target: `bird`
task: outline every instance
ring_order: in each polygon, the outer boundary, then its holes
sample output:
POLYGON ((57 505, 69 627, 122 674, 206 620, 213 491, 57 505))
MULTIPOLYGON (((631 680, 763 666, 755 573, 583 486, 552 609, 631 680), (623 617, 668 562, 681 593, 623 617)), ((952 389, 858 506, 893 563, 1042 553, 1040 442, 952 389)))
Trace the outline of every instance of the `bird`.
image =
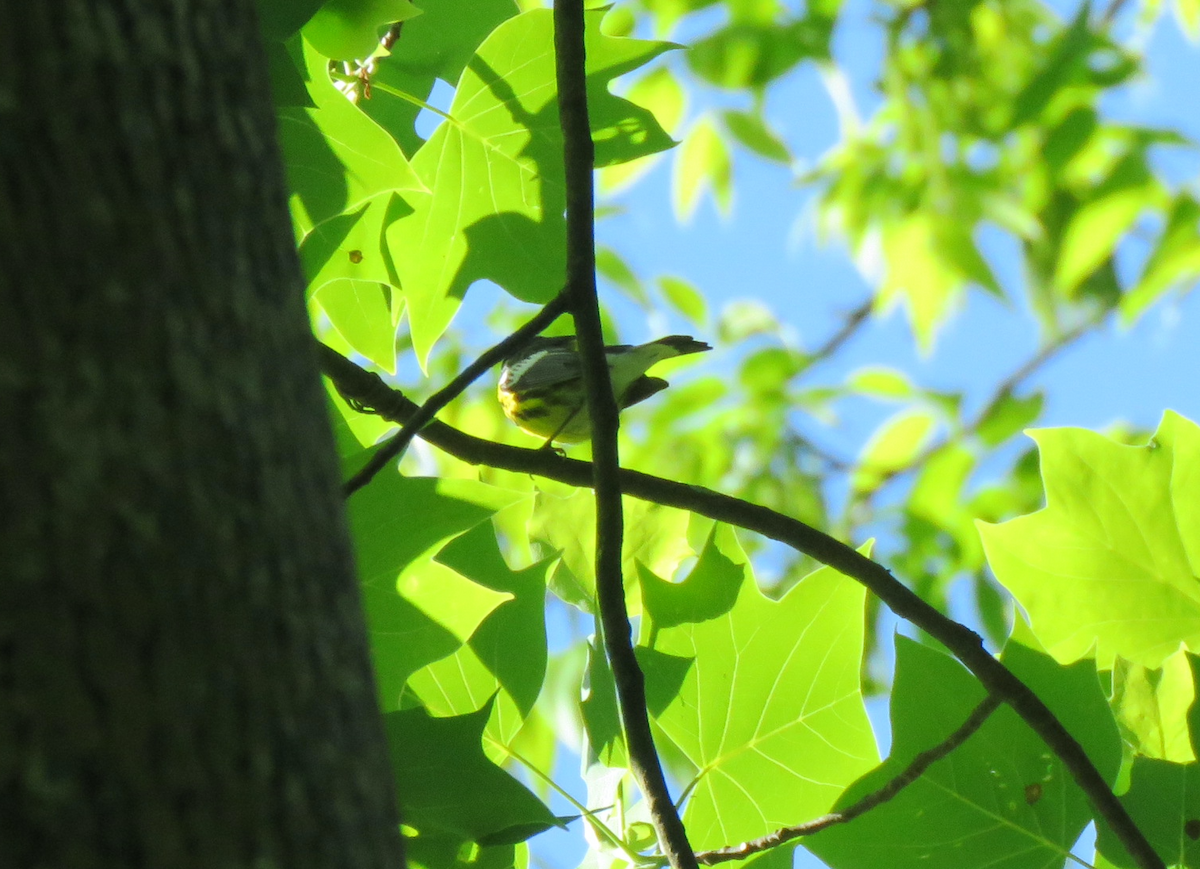
MULTIPOLYGON (((507 417, 528 434, 545 439, 544 448, 556 443, 574 444, 591 439, 591 429, 576 338, 572 336, 534 338, 503 362, 497 391, 500 403, 507 417)), ((614 394, 619 411, 645 400, 668 386, 667 380, 645 374, 653 365, 668 358, 709 351, 713 347, 690 336, 672 335, 639 345, 608 345, 604 347, 614 394)))

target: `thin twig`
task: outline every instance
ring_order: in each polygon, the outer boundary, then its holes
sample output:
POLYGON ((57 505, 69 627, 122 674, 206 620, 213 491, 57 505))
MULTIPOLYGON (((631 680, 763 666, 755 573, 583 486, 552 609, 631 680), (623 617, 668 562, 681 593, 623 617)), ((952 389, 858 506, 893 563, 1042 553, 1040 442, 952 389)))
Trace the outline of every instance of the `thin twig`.
POLYGON ((1107 315, 1107 311, 1098 315, 1089 317, 1060 335, 1056 340, 1044 346, 998 385, 991 399, 967 427, 966 433, 975 433, 1002 401, 1013 394, 1020 385, 1056 356, 1076 342, 1095 327, 1101 324, 1107 315))
POLYGON ((379 471, 400 457, 416 434, 442 409, 452 401, 480 376, 548 326, 566 310, 568 294, 565 290, 543 307, 541 311, 513 333, 483 353, 444 387, 428 399, 412 417, 405 422, 399 432, 392 436, 344 486, 344 495, 348 497, 368 483, 379 471))
POLYGON ((825 343, 811 353, 805 361, 804 368, 805 372, 831 357, 849 340, 868 319, 874 304, 873 299, 868 299, 848 314, 845 320, 834 334, 827 339, 825 343))
MULTIPOLYGON (((1014 393, 1023 383, 1043 366, 1102 322, 1107 315, 1106 311, 1096 316, 1090 317, 1063 333, 1055 340, 1041 348, 998 384, 991 397, 978 414, 957 433, 958 438, 976 433, 999 404, 1014 393)), ((924 450, 904 466, 881 473, 878 481, 871 490, 863 493, 848 506, 848 510, 859 504, 866 502, 885 485, 893 479, 923 465, 952 442, 953 437, 947 436, 924 450)))
MULTIPOLYGON (((686 510, 757 533, 789 546, 863 584, 898 615, 935 637, 976 675, 986 690, 1009 705, 1064 763, 1097 812, 1142 869, 1166 869, 1163 863, 1085 752, 1043 701, 1002 663, 988 653, 979 634, 950 619, 894 578, 886 568, 819 530, 775 511, 699 486, 683 484, 623 468, 619 473, 622 491, 639 499, 686 510)), ((476 438, 434 420, 422 432, 422 438, 462 461, 541 476, 575 486, 589 487, 593 484, 591 464, 558 456, 549 451, 514 447, 476 438)), ((390 390, 378 376, 363 370, 332 349, 320 345, 322 370, 335 382, 342 394, 376 407, 381 416, 402 422, 418 408, 397 390, 390 390), (390 400, 380 394, 391 391, 390 400)))
POLYGON ((934 763, 947 755, 973 735, 1000 705, 1002 701, 994 695, 988 695, 973 711, 959 728, 941 743, 916 755, 905 769, 879 789, 868 794, 844 810, 832 812, 802 824, 786 827, 759 838, 733 846, 697 853, 697 861, 705 866, 746 858, 794 839, 814 834, 829 827, 845 823, 890 800, 906 787, 916 781, 934 763))
POLYGON ((625 601, 622 558, 623 518, 617 433, 619 422, 603 341, 595 274, 594 213, 594 148, 588 114, 585 44, 584 0, 556 0, 553 13, 557 92, 563 141, 566 200, 567 274, 591 428, 592 452, 591 472, 596 502, 596 595, 600 631, 614 678, 620 716, 626 740, 632 772, 644 796, 661 846, 673 869, 697 869, 696 859, 669 793, 650 728, 643 675, 634 653, 631 628, 625 601))
POLYGON ((1112 0, 1099 18, 1099 22, 1100 26, 1106 28, 1110 27, 1128 0, 1112 0))

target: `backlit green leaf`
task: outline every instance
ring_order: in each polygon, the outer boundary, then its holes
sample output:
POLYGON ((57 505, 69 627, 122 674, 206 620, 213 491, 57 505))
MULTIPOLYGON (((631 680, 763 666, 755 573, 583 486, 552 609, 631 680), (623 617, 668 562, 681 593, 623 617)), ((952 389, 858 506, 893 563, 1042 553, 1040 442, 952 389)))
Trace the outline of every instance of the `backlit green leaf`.
POLYGON ((407 0, 327 0, 303 28, 303 36, 325 57, 342 60, 367 59, 379 46, 379 40, 383 30, 390 24, 408 19, 420 14, 420 10, 407 0))
MULTIPOLYGON (((634 83, 624 95, 629 101, 650 111, 667 134, 673 134, 686 113, 687 95, 670 69, 664 66, 652 71, 634 83)), ((643 176, 660 160, 659 155, 654 154, 601 169, 598 175, 598 187, 603 194, 613 194, 629 187, 643 176)))
POLYGON ((1200 0, 1174 0, 1173 9, 1181 28, 1193 43, 1200 39, 1200 0))
POLYGON ((877 755, 859 687, 863 634, 863 587, 827 567, 807 576, 778 601, 768 600, 756 587, 745 557, 732 535, 716 534, 712 542, 724 558, 720 573, 740 586, 735 605, 722 615, 723 604, 705 612, 692 606, 667 608, 672 626, 658 625, 651 612, 643 619, 641 643, 660 655, 644 660, 648 696, 654 696, 667 684, 670 701, 656 718, 657 725, 699 771, 685 789, 689 794, 683 821, 696 848, 716 847, 760 836, 780 826, 816 816, 829 808, 842 789, 872 766, 877 755), (695 623, 679 621, 687 612, 706 620, 695 623))
POLYGON ((727 110, 721 115, 725 125, 738 141, 753 152, 771 161, 787 164, 791 162, 792 156, 787 146, 775 131, 771 130, 764 118, 760 114, 731 110, 727 110))
POLYGON ((1146 262, 1139 280, 1121 302, 1121 313, 1127 322, 1135 319, 1170 288, 1196 281, 1200 276, 1200 203, 1186 193, 1177 197, 1167 218, 1167 224, 1156 246, 1146 262))
POLYGON ((727 215, 732 203, 732 162, 726 145, 716 129, 711 119, 703 118, 688 131, 675 162, 673 181, 673 207, 677 219, 686 220, 693 215, 705 190, 711 190, 719 209, 727 215))
POLYGON ((932 345, 937 329, 945 319, 966 283, 965 275, 938 249, 935 219, 925 214, 916 214, 884 226, 883 249, 887 264, 887 278, 878 295, 878 306, 884 310, 897 301, 904 301, 915 334, 922 348, 929 349, 932 345))
MULTIPOLYGON (((432 194, 412 199, 415 212, 388 226, 387 238, 400 272, 416 355, 422 363, 450 321, 472 282, 489 278, 523 301, 545 303, 562 287, 565 265, 565 227, 561 136, 557 112, 551 11, 538 9, 507 20, 489 35, 462 74, 449 113, 451 119, 443 122, 413 158, 413 168, 432 194)), ((587 13, 588 100, 598 165, 608 165, 665 149, 672 144, 651 113, 609 93, 608 85, 612 78, 636 68, 669 48, 669 44, 608 37, 598 32, 602 12, 587 13)))
MULTIPOLYGON (((551 578, 551 588, 562 600, 591 612, 595 593, 594 553, 595 547, 595 499, 591 491, 583 490, 564 498, 542 492, 538 494, 537 507, 530 525, 530 537, 562 555, 562 560, 551 578)), ((631 616, 641 611, 637 589, 637 564, 641 563, 659 576, 671 576, 683 559, 693 554, 686 540, 688 512, 633 499, 624 499, 624 524, 623 573, 628 591, 634 592, 629 604, 631 616)))
POLYGON ((1025 398, 1018 398, 1006 392, 993 404, 989 407, 976 428, 977 435, 987 446, 997 446, 1016 434, 1035 421, 1040 416, 1044 401, 1044 394, 1039 391, 1025 398))
POLYGON ((293 43, 308 78, 308 91, 317 108, 288 107, 281 110, 279 116, 279 136, 292 193, 290 204, 299 239, 315 226, 339 214, 356 211, 371 198, 387 191, 409 194, 425 189, 393 139, 334 87, 327 72, 328 60, 302 39, 293 43))
POLYGON ((1070 218, 1064 231, 1054 281, 1060 293, 1070 294, 1112 254, 1119 239, 1132 225, 1142 211, 1154 205, 1161 193, 1158 183, 1151 178, 1142 153, 1134 153, 1121 162, 1092 198, 1081 206, 1070 218))
POLYGON ((851 373, 847 380, 847 386, 855 391, 880 398, 895 399, 906 399, 913 396, 914 387, 907 375, 900 371, 880 366, 872 366, 859 369, 851 373))
MULTIPOLYGON (((1200 762, 1176 763, 1153 757, 1139 757, 1134 760, 1128 790, 1121 795, 1121 800, 1134 821, 1166 864, 1172 867, 1190 867, 1200 864, 1200 762)), ((1097 866, 1136 869, 1137 865, 1106 825, 1097 825, 1097 866)), ((1168 680, 1176 685, 1169 692, 1179 695, 1181 676, 1190 682, 1190 693, 1195 697, 1200 679, 1200 658, 1183 652, 1181 662, 1172 660, 1169 670, 1177 671, 1168 680)), ((1185 723, 1184 739, 1191 733, 1191 751, 1200 735, 1200 704, 1193 702, 1185 723)), ((1176 696, 1170 704, 1171 719, 1177 715, 1183 697, 1176 696)), ((1160 701, 1156 713, 1166 712, 1160 701)), ((1172 721, 1171 732, 1177 731, 1177 723, 1172 721)))
MULTIPOLYGON (((520 571, 512 571, 501 556, 491 524, 483 522, 449 543, 436 557, 436 563, 500 595, 504 599, 471 626, 469 637, 457 652, 420 670, 407 683, 433 715, 444 716, 474 712, 492 703, 493 714, 487 729, 488 735, 506 744, 516 735, 538 696, 546 670, 547 650, 545 611, 546 563, 536 564, 520 571)), ((458 607, 466 602, 448 586, 442 590, 446 600, 458 607)))
POLYGON ((1047 505, 1042 511, 997 525, 979 524, 989 562, 998 580, 1010 590, 1029 615, 1034 632, 1053 657, 1067 663, 1089 654, 1107 668, 1117 655, 1150 668, 1158 667, 1183 644, 1192 649, 1200 648, 1200 454, 1200 431, 1194 423, 1168 411, 1148 446, 1123 446, 1088 430, 1048 429, 1031 433, 1039 447, 1047 505))
POLYGON ((1196 761, 1188 726, 1188 711, 1195 699, 1192 673, 1187 653, 1180 651, 1166 659, 1161 668, 1151 669, 1117 658, 1112 674, 1113 690, 1111 702, 1122 736, 1136 755, 1181 763, 1190 763, 1196 761))
POLYGON ((885 422, 870 439, 864 448, 852 478, 852 485, 856 491, 871 491, 892 473, 908 467, 917 458, 930 442, 937 425, 936 419, 930 411, 920 408, 900 412, 885 422))
POLYGON ((658 286, 668 303, 687 318, 691 323, 697 326, 704 326, 707 322, 707 307, 704 297, 692 284, 681 278, 674 276, 660 276, 657 280, 658 286))
MULTIPOLYGON (((1065 767, 1015 713, 1003 706, 968 740, 889 801, 845 825, 835 826, 805 840, 805 844, 831 866, 860 869, 885 865, 894 869, 1021 869, 1062 864, 1093 812, 1065 767)), ((956 660, 898 635, 896 675, 891 708, 893 747, 887 762, 854 785, 837 803, 842 809, 883 785, 908 765, 917 753, 933 747, 959 727, 985 695, 977 681, 956 660)), ((1120 743, 1093 665, 1087 662, 1063 669, 1042 654, 1010 642, 1003 660, 1051 706, 1110 782, 1120 763, 1120 743)))
POLYGON ((430 559, 447 541, 482 522, 520 496, 472 481, 408 478, 383 472, 349 501, 350 522, 382 708, 396 709, 405 679, 421 667, 452 653, 469 637, 481 620, 507 597, 472 581, 430 559))

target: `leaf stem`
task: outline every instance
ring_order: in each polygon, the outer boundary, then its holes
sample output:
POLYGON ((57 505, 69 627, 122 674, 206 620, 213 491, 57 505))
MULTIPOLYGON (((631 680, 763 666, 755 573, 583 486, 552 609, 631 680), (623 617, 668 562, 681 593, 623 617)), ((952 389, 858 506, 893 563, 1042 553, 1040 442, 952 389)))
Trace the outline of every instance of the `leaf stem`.
POLYGON ((606 839, 613 845, 618 848, 636 865, 653 863, 653 860, 649 860, 632 849, 627 843, 602 821, 597 814, 574 798, 568 791, 563 788, 550 776, 511 747, 496 739, 485 735, 485 737, 495 746, 520 763, 554 790, 584 817, 599 836, 606 839))

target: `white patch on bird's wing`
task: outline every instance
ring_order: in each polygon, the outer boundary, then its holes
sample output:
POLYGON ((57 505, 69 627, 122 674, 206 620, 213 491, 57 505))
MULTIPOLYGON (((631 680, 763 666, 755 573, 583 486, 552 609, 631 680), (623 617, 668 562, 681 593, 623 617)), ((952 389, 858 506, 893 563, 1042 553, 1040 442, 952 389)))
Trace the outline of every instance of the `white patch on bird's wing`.
POLYGON ((541 350, 527 355, 516 362, 505 367, 502 376, 500 386, 505 389, 513 389, 527 371, 535 365, 551 351, 541 350))

